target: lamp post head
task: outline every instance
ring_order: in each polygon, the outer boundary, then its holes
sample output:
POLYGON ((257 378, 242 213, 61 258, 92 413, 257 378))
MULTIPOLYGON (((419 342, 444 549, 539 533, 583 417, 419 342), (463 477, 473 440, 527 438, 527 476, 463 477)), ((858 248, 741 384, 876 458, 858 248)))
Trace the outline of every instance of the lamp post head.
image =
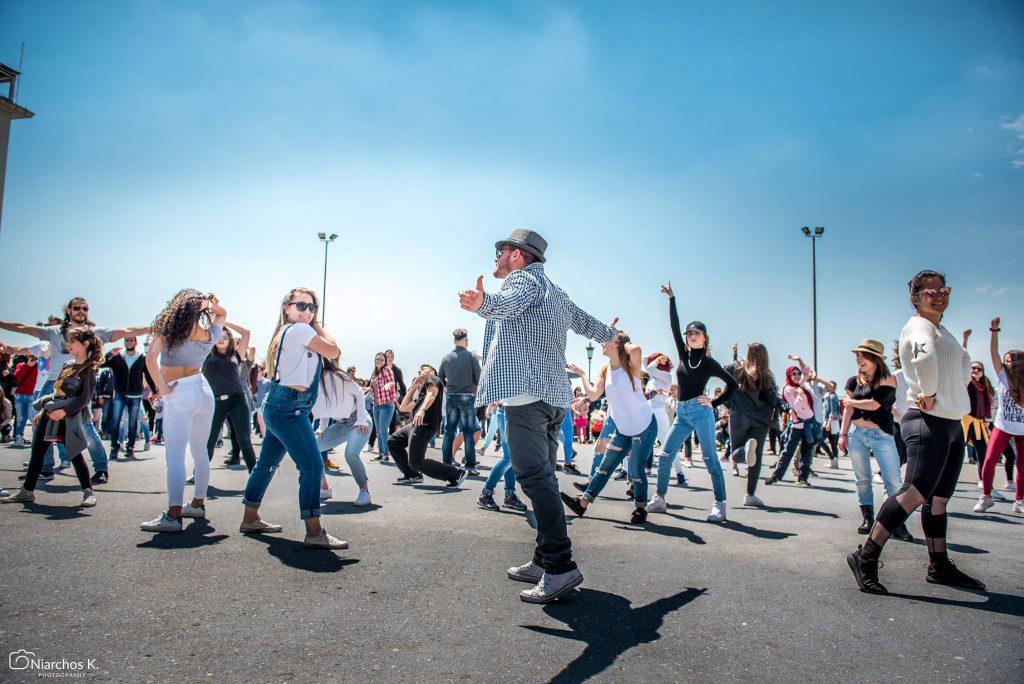
POLYGON ((805 236, 809 236, 811 234, 810 229, 809 227, 805 226, 801 228, 802 231, 805 236))
POLYGON ((588 360, 592 360, 593 354, 595 350, 595 348, 592 343, 588 343, 586 349, 588 360))
POLYGON ((820 236, 824 234, 825 228, 821 226, 817 227, 815 227, 814 232, 815 236, 820 236))
POLYGON ((337 234, 331 234, 329 238, 330 241, 334 241, 338 236, 337 234))
POLYGON ((319 232, 318 234, 318 238, 321 240, 325 240, 326 238, 326 234, 323 232, 319 232))

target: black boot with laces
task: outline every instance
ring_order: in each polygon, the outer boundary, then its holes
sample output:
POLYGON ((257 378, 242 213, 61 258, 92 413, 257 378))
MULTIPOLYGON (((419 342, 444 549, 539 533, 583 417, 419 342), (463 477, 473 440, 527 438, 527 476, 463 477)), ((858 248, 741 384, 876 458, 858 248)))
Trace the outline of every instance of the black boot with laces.
POLYGON ((847 558, 850 567, 861 591, 874 594, 888 594, 887 589, 878 581, 878 569, 884 565, 880 560, 876 559, 869 560, 862 557, 860 552, 863 547, 859 546, 857 551, 850 553, 847 558))

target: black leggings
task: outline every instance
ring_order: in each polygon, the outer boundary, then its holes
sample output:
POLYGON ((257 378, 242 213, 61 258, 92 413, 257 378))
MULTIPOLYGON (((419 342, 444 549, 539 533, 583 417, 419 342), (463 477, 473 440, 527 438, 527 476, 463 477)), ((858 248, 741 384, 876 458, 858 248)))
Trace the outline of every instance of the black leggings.
POLYGON ((925 499, 921 512, 922 528, 927 538, 945 538, 946 514, 932 514, 933 498, 948 499, 952 497, 959 478, 963 462, 964 438, 961 421, 941 418, 912 409, 903 416, 900 427, 906 447, 908 461, 903 485, 897 494, 887 499, 879 509, 877 520, 887 532, 891 533, 905 523, 910 515, 899 503, 896 497, 913 486, 925 499))
POLYGON ((417 426, 409 423, 396 431, 388 438, 387 445, 398 467, 405 477, 411 477, 421 473, 435 479, 447 481, 452 480, 458 473, 458 468, 433 459, 429 459, 425 456, 428 443, 436 431, 436 427, 427 425, 417 426))
POLYGON ((233 436, 234 444, 240 451, 248 470, 252 471, 255 464, 255 455, 251 440, 251 427, 248 406, 244 394, 230 394, 226 399, 216 398, 210 432, 207 445, 208 457, 212 460, 215 446, 226 418, 230 421, 230 425, 234 429, 233 436))
MULTIPOLYGON (((39 476, 42 471, 43 460, 46 453, 51 447, 52 443, 43 439, 49 420, 43 412, 34 431, 29 464, 24 483, 24 488, 29 491, 35 491, 39 476)), ((91 488, 89 470, 81 452, 70 459, 73 466, 80 485, 83 490, 91 488)))
POLYGON ((893 434, 901 467, 907 464, 907 452, 905 443, 903 440, 900 422, 895 422, 893 434))
POLYGON ((731 444, 735 447, 732 453, 732 459, 734 463, 745 462, 744 454, 747 441, 751 439, 755 439, 757 460, 753 466, 748 466, 747 473, 747 495, 754 496, 761 470, 763 452, 769 427, 737 413, 730 416, 729 430, 731 444))

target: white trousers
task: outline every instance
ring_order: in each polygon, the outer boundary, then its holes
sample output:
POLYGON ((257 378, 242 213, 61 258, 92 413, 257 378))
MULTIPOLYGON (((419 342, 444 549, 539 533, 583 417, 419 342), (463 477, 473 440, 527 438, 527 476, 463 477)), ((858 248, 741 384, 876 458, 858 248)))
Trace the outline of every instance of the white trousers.
POLYGON ((193 459, 195 476, 194 499, 205 499, 210 477, 210 462, 207 452, 207 442, 211 428, 214 400, 211 389, 201 373, 180 380, 175 383, 171 393, 163 399, 163 429, 167 470, 168 506, 183 506, 186 475, 185 454, 187 447, 193 459))

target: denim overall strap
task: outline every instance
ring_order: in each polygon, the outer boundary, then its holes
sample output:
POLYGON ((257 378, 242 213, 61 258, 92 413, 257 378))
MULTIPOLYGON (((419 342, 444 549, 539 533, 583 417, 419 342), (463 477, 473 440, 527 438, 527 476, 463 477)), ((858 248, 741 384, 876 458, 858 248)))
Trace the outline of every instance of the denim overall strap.
POLYGON ((274 377, 272 378, 272 382, 279 383, 279 366, 281 354, 282 352, 284 339, 292 324, 287 324, 282 332, 281 338, 276 356, 274 377))

